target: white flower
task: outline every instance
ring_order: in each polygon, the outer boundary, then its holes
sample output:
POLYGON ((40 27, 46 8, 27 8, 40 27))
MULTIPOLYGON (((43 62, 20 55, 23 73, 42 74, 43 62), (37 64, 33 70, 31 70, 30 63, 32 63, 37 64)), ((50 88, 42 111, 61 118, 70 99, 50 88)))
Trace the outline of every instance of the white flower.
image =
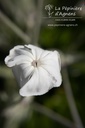
POLYGON ((19 45, 21 46, 16 46, 11 50, 10 51, 9 55, 5 58, 5 62, 8 67, 12 67, 13 72, 17 80, 20 85, 21 88, 19 92, 21 96, 27 96, 40 95, 44 94, 50 90, 51 88, 60 86, 62 81, 60 72, 61 68, 60 59, 59 53, 56 51, 50 51, 44 50, 35 46, 31 45, 23 45, 25 46, 19 45))

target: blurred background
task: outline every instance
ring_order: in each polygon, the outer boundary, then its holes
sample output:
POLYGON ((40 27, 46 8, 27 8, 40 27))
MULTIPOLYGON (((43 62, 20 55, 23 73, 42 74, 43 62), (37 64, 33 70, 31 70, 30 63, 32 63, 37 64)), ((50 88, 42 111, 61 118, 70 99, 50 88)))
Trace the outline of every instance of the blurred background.
POLYGON ((13 0, 0 0, 0 128, 57 128, 84 128, 85 126, 85 69, 85 0, 74 0, 70 1, 66 0, 13 0), (19 87, 13 75, 11 70, 6 66, 4 62, 4 58, 9 54, 9 50, 16 45, 20 45, 29 44, 37 45, 45 49, 55 49, 59 51, 61 56, 62 66, 62 75, 63 81, 62 85, 58 88, 54 88, 44 95, 40 96, 24 98, 19 95, 18 90, 19 92, 19 87), (76 21, 56 21, 52 17, 48 18, 48 7, 46 11, 45 6, 50 4, 58 7, 67 6, 79 6, 83 8, 82 11, 77 11, 77 16, 76 21), (77 26, 57 26, 59 27, 50 26, 47 24, 77 24, 77 26))

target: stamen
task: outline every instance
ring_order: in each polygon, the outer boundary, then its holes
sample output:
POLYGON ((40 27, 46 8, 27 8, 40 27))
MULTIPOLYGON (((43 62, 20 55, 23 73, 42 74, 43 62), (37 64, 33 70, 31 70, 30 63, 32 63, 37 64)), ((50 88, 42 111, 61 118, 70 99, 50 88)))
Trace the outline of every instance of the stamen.
POLYGON ((32 64, 31 62, 32 66, 37 67, 39 67, 42 63, 41 64, 40 60, 33 60, 32 64))
POLYGON ((32 63, 32 66, 37 67, 37 61, 35 59, 32 63))

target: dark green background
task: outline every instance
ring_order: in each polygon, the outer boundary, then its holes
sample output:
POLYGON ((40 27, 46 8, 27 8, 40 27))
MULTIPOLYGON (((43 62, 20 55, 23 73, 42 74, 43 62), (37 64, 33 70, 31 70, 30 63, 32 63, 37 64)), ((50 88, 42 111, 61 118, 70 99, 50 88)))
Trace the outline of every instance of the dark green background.
MULTIPOLYGON (((83 3, 83 1, 75 0, 70 1, 66 0, 44 0, 42 10, 43 8, 41 21, 42 21, 40 30, 39 35, 38 45, 43 48, 46 49, 56 49, 60 51, 60 53, 64 54, 65 58, 71 54, 75 61, 66 66, 68 73, 71 86, 74 98, 80 117, 85 128, 85 58, 84 60, 85 54, 85 11, 83 13, 76 15, 78 16, 82 16, 82 18, 78 19, 74 22, 78 24, 78 26, 76 27, 48 27, 48 23, 55 23, 54 20, 44 19, 42 18, 47 15, 47 13, 45 9, 44 10, 45 5, 50 4, 57 6, 75 6, 78 4, 83 3), (80 58, 76 62, 77 57, 80 58)), ((0 17, 0 128, 54 128, 67 128, 64 125, 51 119, 44 114, 39 113, 33 109, 33 104, 29 105, 28 104, 23 107, 21 103, 23 99, 24 98, 20 97, 18 93, 19 87, 11 71, 4 63, 4 59, 8 54, 10 49, 14 47, 16 45, 20 45, 27 44, 8 26, 6 24, 0 17), (22 114, 18 118, 17 114, 18 112, 22 114), (6 114, 6 113, 9 109, 10 113, 6 114), (16 108, 17 105, 20 105, 19 108, 16 108)), ((33 40, 32 44, 35 44, 35 40, 36 36, 33 35, 37 32, 36 31, 38 26, 38 22, 37 21, 35 32, 34 31, 34 26, 31 27, 30 22, 28 26, 29 15, 30 13, 38 8, 38 0, 33 1, 33 0, 0 0, 0 9, 3 13, 5 15, 17 26, 33 40)), ((40 96, 34 97, 33 103, 36 102, 43 105, 44 106, 51 109, 56 113, 58 113, 64 117, 74 122, 71 114, 66 96, 66 95, 62 82, 62 85, 58 88, 54 88, 51 90, 46 94, 42 96, 40 96)), ((62 64, 62 73, 64 68, 65 64, 62 64)), ((57 22, 60 23, 69 23, 67 22, 57 22)), ((85 10, 85 6, 84 5, 84 10, 85 10)), ((36 19, 34 22, 35 23, 36 19)), ((68 22, 71 23, 73 22, 68 22)))

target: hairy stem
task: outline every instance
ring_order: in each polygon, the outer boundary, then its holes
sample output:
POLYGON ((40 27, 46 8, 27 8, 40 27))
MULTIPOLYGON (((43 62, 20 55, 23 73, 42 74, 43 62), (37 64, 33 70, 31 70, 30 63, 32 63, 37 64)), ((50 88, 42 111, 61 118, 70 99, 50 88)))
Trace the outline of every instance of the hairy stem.
POLYGON ((29 35, 27 35, 17 26, 3 13, 0 9, 0 18, 11 30, 15 32, 15 34, 17 34, 24 42, 29 43, 30 43, 30 38, 27 36, 29 35))
POLYGON ((62 73, 63 77, 63 82, 66 95, 68 101, 69 107, 71 111, 72 116, 74 120, 76 128, 84 128, 79 115, 78 112, 74 99, 71 87, 69 79, 68 72, 66 67, 63 67, 62 73))

